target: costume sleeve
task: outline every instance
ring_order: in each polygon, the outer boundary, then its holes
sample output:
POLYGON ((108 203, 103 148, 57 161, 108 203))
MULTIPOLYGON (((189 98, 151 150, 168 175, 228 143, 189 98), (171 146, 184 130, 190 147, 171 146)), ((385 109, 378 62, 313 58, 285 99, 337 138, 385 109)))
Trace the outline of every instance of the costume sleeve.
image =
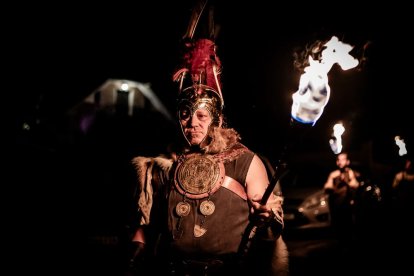
POLYGON ((146 157, 137 157, 133 159, 133 163, 137 171, 137 195, 138 211, 141 215, 141 220, 139 224, 142 225, 148 225, 150 222, 150 213, 153 201, 153 191, 151 183, 152 179, 152 172, 154 164, 154 159, 146 157))
POLYGON ((169 179, 163 179, 168 176, 173 163, 172 158, 163 157, 159 156, 154 158, 148 157, 135 157, 132 161, 137 172, 137 185, 136 198, 139 212, 141 217, 139 225, 146 225, 150 224, 150 216, 154 201, 155 196, 160 193, 161 187, 160 188, 161 183, 165 183, 169 179))

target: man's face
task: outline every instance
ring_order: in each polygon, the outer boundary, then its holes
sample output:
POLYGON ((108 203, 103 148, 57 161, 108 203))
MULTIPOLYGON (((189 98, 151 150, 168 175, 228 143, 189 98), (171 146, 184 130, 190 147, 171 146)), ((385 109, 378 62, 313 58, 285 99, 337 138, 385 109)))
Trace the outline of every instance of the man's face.
POLYGON ((342 169, 348 166, 349 164, 349 160, 346 154, 340 154, 337 156, 337 160, 336 163, 338 167, 338 168, 342 169))
POLYGON ((207 109, 203 108, 199 108, 192 114, 190 108, 182 108, 179 112, 180 123, 184 134, 186 138, 191 145, 199 145, 205 138, 208 133, 209 127, 212 122, 212 117, 210 113, 207 109))

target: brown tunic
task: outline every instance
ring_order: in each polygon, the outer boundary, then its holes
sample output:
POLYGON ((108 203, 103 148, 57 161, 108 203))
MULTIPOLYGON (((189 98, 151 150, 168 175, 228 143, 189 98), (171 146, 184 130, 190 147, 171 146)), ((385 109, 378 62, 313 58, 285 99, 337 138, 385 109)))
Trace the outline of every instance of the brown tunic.
MULTIPOLYGON (((225 255, 236 253, 242 238, 243 233, 248 223, 249 209, 247 201, 231 190, 221 187, 208 197, 200 199, 186 197, 173 186, 168 196, 168 231, 172 238, 172 249, 181 255, 188 256, 192 256, 196 253, 201 257, 207 258, 219 255, 225 255), (190 213, 186 216, 180 217, 175 210, 176 206, 185 199, 190 206, 190 213), (211 201, 215 208, 211 215, 203 215, 200 211, 200 204, 206 200, 211 201), (206 230, 204 234, 198 237, 198 229, 206 230)), ((224 158, 225 175, 235 180, 244 187, 247 172, 254 155, 252 152, 245 148, 234 158, 228 159, 224 158)), ((226 155, 231 155, 232 148, 226 155)))

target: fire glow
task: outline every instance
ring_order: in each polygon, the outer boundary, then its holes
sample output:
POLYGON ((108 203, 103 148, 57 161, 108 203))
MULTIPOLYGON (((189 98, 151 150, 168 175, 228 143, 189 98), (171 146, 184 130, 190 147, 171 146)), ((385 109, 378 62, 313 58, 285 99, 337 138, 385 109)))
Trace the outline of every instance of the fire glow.
POLYGON ((354 48, 351 45, 343 43, 334 35, 328 42, 324 44, 325 49, 322 51, 320 60, 314 60, 310 55, 308 58, 309 65, 305 68, 303 73, 300 78, 298 90, 292 95, 293 101, 291 115, 293 119, 302 123, 314 125, 321 116, 330 96, 330 87, 328 83, 328 74, 334 64, 338 63, 342 70, 347 70, 356 67, 360 62, 348 53, 354 48))
POLYGON ((345 129, 342 123, 338 123, 334 125, 333 130, 333 136, 329 141, 329 143, 334 154, 339 154, 342 150, 343 147, 342 142, 342 135, 345 131, 345 129))

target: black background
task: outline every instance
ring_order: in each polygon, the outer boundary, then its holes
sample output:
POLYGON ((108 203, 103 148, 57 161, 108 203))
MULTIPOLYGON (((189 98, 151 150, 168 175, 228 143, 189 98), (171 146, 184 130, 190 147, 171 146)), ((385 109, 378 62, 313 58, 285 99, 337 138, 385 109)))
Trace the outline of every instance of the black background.
MULTIPOLYGON (((289 156, 292 166, 301 169, 320 167, 318 180, 323 181, 335 161, 328 142, 335 122, 343 120, 346 130, 344 136, 345 150, 352 152, 356 163, 368 165, 379 184, 389 184, 389 176, 398 159, 394 136, 399 135, 406 140, 408 150, 412 149, 412 67, 413 61, 409 9, 396 3, 363 7, 360 3, 347 2, 324 5, 320 3, 288 3, 278 6, 277 2, 259 0, 245 3, 216 3, 216 22, 220 28, 216 40, 218 54, 223 64, 223 91, 228 125, 239 131, 245 144, 255 151, 265 154, 272 161, 278 160, 286 145, 295 144, 289 156), (293 51, 319 40, 327 40, 334 35, 354 47, 352 54, 360 58, 364 52, 365 62, 361 67, 344 72, 335 65, 330 73, 331 98, 318 122, 304 132, 290 126, 291 95, 297 90, 300 74, 293 66, 293 51)), ((114 171, 123 167, 117 160, 126 160, 116 148, 99 148, 115 136, 122 151, 129 151, 122 139, 126 129, 120 129, 119 135, 111 133, 102 144, 91 143, 93 149, 77 148, 56 149, 56 132, 49 129, 60 125, 68 111, 109 78, 127 79, 150 84, 152 89, 173 114, 177 87, 170 79, 178 63, 181 38, 185 32, 193 5, 191 1, 162 2, 147 1, 128 4, 118 2, 103 4, 85 5, 71 3, 61 4, 26 4, 13 10, 13 20, 5 24, 11 48, 8 60, 12 61, 10 68, 14 78, 12 93, 16 113, 18 175, 16 189, 19 195, 15 205, 21 209, 15 217, 15 226, 20 229, 16 248, 38 248, 46 246, 47 256, 39 255, 31 265, 44 269, 45 260, 52 256, 47 265, 57 264, 70 254, 65 252, 67 248, 83 251, 85 234, 109 231, 125 222, 126 196, 130 191, 120 184, 125 180, 114 171), (48 125, 41 135, 21 135, 23 122, 33 123, 40 118, 40 124, 48 125), (28 243, 24 237, 29 233, 32 238, 28 243)), ((164 135, 161 128, 153 132, 145 130, 143 135, 149 140, 164 135)), ((19 257, 26 255, 23 251, 18 251, 19 257)), ((322 181, 313 183, 322 186, 322 181)), ((116 125, 111 131, 117 131, 116 125)))
MULTIPOLYGON (((240 131, 245 143, 257 151, 269 151, 272 156, 277 155, 284 143, 284 134, 289 123, 291 96, 297 89, 300 73, 293 68, 293 51, 317 40, 326 40, 335 35, 344 42, 354 46, 353 55, 359 59, 364 53, 365 61, 362 67, 345 72, 335 66, 330 73, 331 98, 321 118, 307 136, 309 143, 303 143, 304 149, 330 151, 328 143, 333 124, 342 119, 347 129, 344 140, 349 150, 358 150, 361 144, 371 141, 386 152, 378 153, 378 158, 385 162, 393 156, 395 151, 394 136, 400 134, 408 143, 411 127, 410 96, 412 55, 407 38, 410 33, 405 7, 394 5, 366 7, 350 2, 340 8, 330 6, 289 4, 283 7, 267 1, 256 1, 245 4, 232 4, 216 3, 216 24, 220 28, 217 36, 218 54, 223 64, 223 87, 228 123, 240 131)), ((176 89, 171 77, 178 63, 181 38, 187 26, 193 1, 179 1, 166 3, 114 4, 89 6, 73 5, 48 7, 52 12, 29 12, 22 17, 26 23, 14 34, 21 43, 17 59, 22 62, 18 69, 23 87, 24 104, 19 103, 18 111, 29 117, 32 106, 39 103, 46 117, 52 117, 62 113, 81 100, 109 78, 129 79, 150 84, 153 90, 169 109, 174 112, 176 89)))

